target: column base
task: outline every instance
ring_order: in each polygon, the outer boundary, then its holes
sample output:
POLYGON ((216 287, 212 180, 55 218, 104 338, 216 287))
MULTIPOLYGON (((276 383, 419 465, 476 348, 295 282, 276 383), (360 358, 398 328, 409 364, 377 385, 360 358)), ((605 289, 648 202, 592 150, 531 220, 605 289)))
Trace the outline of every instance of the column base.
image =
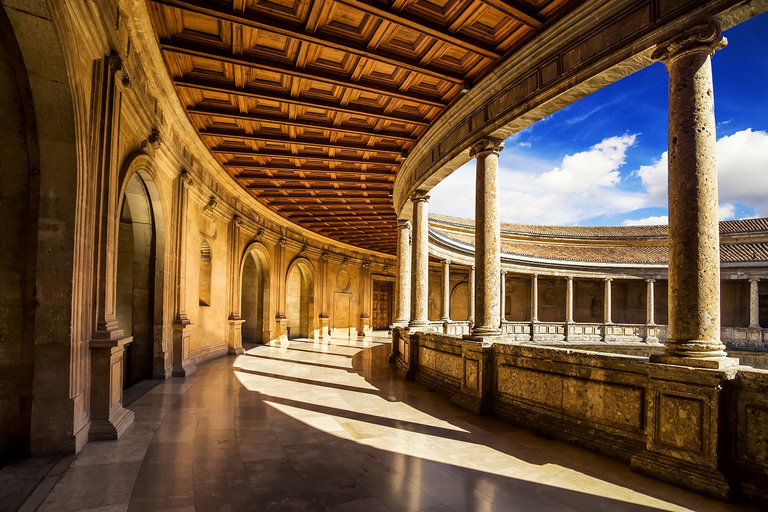
POLYGON ((726 501, 732 498, 736 489, 719 470, 688 464, 680 460, 657 453, 645 451, 634 456, 631 460, 631 467, 633 471, 653 478, 662 480, 698 493, 710 496, 720 500, 726 501))
POLYGON ((231 316, 228 322, 228 355, 241 355, 246 352, 242 346, 242 324, 246 321, 238 317, 231 316))
POLYGON ((186 318, 177 321, 173 326, 173 362, 172 377, 187 377, 195 373, 196 367, 191 358, 190 323, 186 318))
POLYGON ((738 358, 722 357, 703 358, 693 357, 684 357, 665 354, 654 354, 649 357, 649 362, 661 364, 718 370, 736 367, 740 364, 738 358))
POLYGON ((179 367, 174 367, 172 373, 172 377, 188 377, 192 375, 196 372, 196 365, 191 361, 187 361, 179 367))
POLYGON ((363 337, 371 334, 370 317, 367 315, 361 315, 359 322, 359 326, 357 334, 358 336, 363 337))
POLYGON ((465 336, 466 339, 473 339, 475 338, 480 339, 490 337, 501 337, 503 333, 499 328, 490 328, 480 327, 474 326, 467 337, 465 336))
POLYGON ((114 440, 119 439, 124 432, 133 424, 135 416, 134 412, 125 408, 120 403, 110 415, 110 418, 105 420, 95 420, 91 422, 88 437, 89 441, 110 440, 114 440))

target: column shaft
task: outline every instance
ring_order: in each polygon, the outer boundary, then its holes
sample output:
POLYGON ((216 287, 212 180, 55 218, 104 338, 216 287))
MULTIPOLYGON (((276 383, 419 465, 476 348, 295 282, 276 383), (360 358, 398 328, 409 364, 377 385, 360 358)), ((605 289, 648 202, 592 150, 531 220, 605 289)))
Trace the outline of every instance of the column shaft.
POLYGON ((749 326, 752 328, 760 328, 759 315, 759 291, 758 287, 759 279, 749 279, 750 287, 750 319, 749 326))
POLYGON ((538 322, 538 275, 534 274, 531 280, 531 313, 530 317, 532 322, 538 322))
POLYGON ((573 301, 574 303, 573 294, 573 277, 569 275, 566 279, 566 323, 573 323, 573 301))
POLYGON ((394 323, 402 326, 406 325, 410 319, 411 297, 411 257, 411 226, 409 220, 398 220, 398 245, 397 256, 398 260, 397 279, 397 311, 394 323))
POLYGON ((413 205, 413 235, 412 258, 412 297, 411 318, 408 326, 415 328, 422 328, 429 325, 428 312, 428 280, 429 276, 428 253, 428 214, 427 203, 429 198, 428 194, 418 193, 411 198, 413 205))
POLYGON ((475 311, 475 268, 473 264, 469 269, 468 282, 469 290, 468 294, 469 298, 469 314, 468 319, 470 323, 474 323, 475 311))
POLYGON ((442 302, 442 312, 441 321, 450 321, 450 266, 451 262, 448 260, 444 260, 443 265, 442 302))
POLYGON ((475 265, 476 269, 475 320, 472 330, 472 336, 495 336, 500 334, 499 285, 500 261, 500 228, 498 186, 498 156, 503 146, 503 141, 489 139, 481 141, 472 148, 471 154, 477 158, 476 176, 475 217, 475 265))
POLYGON ((669 149, 668 154, 669 182, 669 326, 665 362, 718 367, 736 362, 725 361, 726 355, 720 336, 720 272, 717 173, 715 149, 716 142, 712 76, 710 56, 725 43, 716 26, 709 24, 692 30, 657 51, 654 56, 665 62, 669 77, 669 149))
POLYGON ((655 325, 655 284, 654 286, 655 280, 653 279, 647 279, 646 305, 647 307, 647 325, 655 325))
POLYGON ((505 312, 506 308, 506 270, 501 270, 500 275, 500 326, 506 321, 506 316, 505 312))
POLYGON ((612 291, 611 287, 612 279, 606 278, 604 282, 604 323, 608 324, 612 323, 611 314, 612 291))

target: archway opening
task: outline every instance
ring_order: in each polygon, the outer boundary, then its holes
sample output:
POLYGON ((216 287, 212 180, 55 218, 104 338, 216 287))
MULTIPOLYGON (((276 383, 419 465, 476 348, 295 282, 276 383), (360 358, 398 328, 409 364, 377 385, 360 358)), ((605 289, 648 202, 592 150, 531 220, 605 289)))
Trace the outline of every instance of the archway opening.
POLYGON ((241 316, 244 321, 242 328, 242 334, 243 342, 252 343, 263 343, 264 323, 264 305, 265 275, 264 270, 257 257, 249 253, 245 259, 241 277, 242 281, 241 288, 241 316))
POLYGON ((124 387, 129 387, 143 380, 153 378, 155 373, 155 323, 162 325, 162 314, 155 311, 162 306, 162 264, 157 257, 163 253, 158 248, 158 225, 156 215, 147 185, 138 173, 133 173, 127 184, 121 210, 118 237, 116 314, 119 326, 127 336, 133 336, 133 341, 127 346, 124 358, 124 387))
POLYGON ((314 282, 311 270, 304 263, 297 263, 291 267, 286 280, 286 310, 288 333, 289 339, 309 337, 313 328, 314 282))

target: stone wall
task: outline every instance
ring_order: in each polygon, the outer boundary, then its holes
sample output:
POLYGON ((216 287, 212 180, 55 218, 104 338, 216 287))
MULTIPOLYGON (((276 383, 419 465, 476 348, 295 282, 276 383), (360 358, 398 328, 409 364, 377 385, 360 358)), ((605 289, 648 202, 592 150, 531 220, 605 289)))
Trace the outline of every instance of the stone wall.
MULTIPOLYGON (((647 357, 524 344, 503 343, 483 344, 435 333, 408 333, 399 328, 394 331, 391 360, 405 379, 414 379, 450 397, 455 405, 476 413, 492 414, 529 428, 543 435, 557 438, 631 462, 633 470, 724 500, 741 493, 768 500, 768 371, 742 366, 729 370, 708 370, 649 363, 647 357)), ((618 350, 631 351, 629 345, 618 350)))

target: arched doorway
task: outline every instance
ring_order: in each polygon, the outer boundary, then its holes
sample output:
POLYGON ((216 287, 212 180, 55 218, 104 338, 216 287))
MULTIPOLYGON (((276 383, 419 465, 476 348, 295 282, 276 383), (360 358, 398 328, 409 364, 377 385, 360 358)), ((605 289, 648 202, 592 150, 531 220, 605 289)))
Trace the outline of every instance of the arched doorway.
POLYGON ((244 321, 242 328, 242 341, 248 343, 264 343, 264 326, 265 284, 265 272, 257 256, 251 252, 246 255, 241 274, 242 283, 241 288, 241 317, 244 321))
POLYGON ((164 376, 164 360, 161 337, 156 340, 155 326, 163 326, 162 310, 163 294, 163 245, 162 212, 151 181, 147 181, 138 171, 130 176, 125 188, 120 213, 118 243, 116 293, 116 314, 119 326, 127 336, 133 336, 133 341, 127 347, 124 357, 124 387, 128 387, 142 380, 164 376))
POLYGON ((288 334, 289 339, 306 338, 314 335, 314 270, 309 262, 303 258, 293 262, 289 269, 286 280, 286 310, 288 334))

